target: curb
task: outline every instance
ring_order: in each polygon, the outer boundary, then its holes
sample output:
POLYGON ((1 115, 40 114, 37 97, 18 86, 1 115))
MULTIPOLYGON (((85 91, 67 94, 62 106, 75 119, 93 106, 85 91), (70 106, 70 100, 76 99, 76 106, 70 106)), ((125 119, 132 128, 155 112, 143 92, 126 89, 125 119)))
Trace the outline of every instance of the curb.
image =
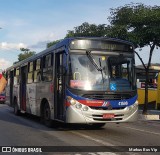
POLYGON ((160 120, 160 115, 155 114, 151 114, 145 115, 140 114, 140 119, 143 120, 160 120))

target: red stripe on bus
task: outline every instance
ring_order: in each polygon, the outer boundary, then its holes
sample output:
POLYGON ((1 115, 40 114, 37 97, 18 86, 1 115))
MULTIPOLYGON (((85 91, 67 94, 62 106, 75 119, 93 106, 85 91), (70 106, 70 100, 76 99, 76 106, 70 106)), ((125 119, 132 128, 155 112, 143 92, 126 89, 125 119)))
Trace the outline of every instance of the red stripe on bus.
POLYGON ((105 101, 93 100, 80 100, 77 102, 81 102, 79 103, 89 106, 102 106, 104 102, 105 101))
MULTIPOLYGON (((89 106, 102 106, 104 102, 104 101, 99 100, 101 101, 97 100, 93 101, 94 100, 78 100, 78 102, 84 105, 89 106)), ((71 105, 68 101, 66 101, 66 105, 67 107, 71 105)))
POLYGON ((71 105, 67 100, 66 103, 66 107, 69 107, 71 105))

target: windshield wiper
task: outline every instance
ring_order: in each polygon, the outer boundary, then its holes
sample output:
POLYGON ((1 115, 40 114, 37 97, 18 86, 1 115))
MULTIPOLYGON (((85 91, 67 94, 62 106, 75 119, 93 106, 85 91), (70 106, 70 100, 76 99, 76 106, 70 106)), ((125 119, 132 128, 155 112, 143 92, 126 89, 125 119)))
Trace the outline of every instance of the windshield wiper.
POLYGON ((101 61, 99 57, 99 66, 98 64, 91 53, 91 51, 86 51, 86 54, 89 59, 93 65, 94 65, 97 70, 101 72, 103 85, 104 85, 104 78, 102 70, 101 61))
POLYGON ((100 65, 98 65, 98 64, 94 58, 93 57, 91 53, 91 51, 86 51, 86 54, 89 59, 94 66, 98 71, 102 71, 102 69, 100 65))

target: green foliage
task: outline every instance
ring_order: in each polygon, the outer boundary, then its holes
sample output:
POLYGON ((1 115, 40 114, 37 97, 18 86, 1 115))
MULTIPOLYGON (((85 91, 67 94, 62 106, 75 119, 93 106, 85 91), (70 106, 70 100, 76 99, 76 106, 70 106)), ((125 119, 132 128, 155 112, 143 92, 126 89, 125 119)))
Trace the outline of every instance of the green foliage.
POLYGON ((128 33, 125 26, 121 25, 115 25, 113 26, 108 26, 106 33, 107 35, 105 36, 112 38, 116 38, 125 40, 129 40, 128 35, 128 33))
MULTIPOLYGON (((104 24, 94 25, 96 24, 90 24, 86 22, 82 23, 82 25, 75 27, 74 26, 74 30, 68 30, 68 33, 67 33, 65 38, 78 37, 101 37, 105 36, 107 29, 106 25, 104 24)), ((47 44, 47 48, 49 48, 49 47, 54 45, 61 41, 62 39, 58 40, 56 40, 47 44)))
POLYGON ((62 39, 58 40, 57 40, 47 43, 47 48, 48 48, 56 44, 62 40, 62 39))
POLYGON ((135 4, 131 3, 133 4, 126 5, 123 7, 119 7, 115 9, 111 9, 111 16, 109 17, 108 18, 112 26, 110 28, 110 36, 115 36, 119 38, 121 38, 132 41, 133 42, 138 46, 136 47, 143 47, 148 45, 152 46, 153 44, 156 46, 160 46, 160 26, 159 28, 160 22, 160 6, 154 6, 154 7, 143 5, 145 4, 135 4))
POLYGON ((82 23, 82 25, 75 27, 74 26, 74 30, 68 30, 68 33, 66 34, 66 38, 75 37, 100 37, 105 36, 106 28, 106 24, 98 24, 100 25, 92 24, 87 23, 89 22, 86 22, 82 23))
POLYGON ((6 78, 6 74, 5 69, 2 73, 3 77, 6 78))
MULTIPOLYGON (((19 54, 18 57, 18 61, 21 61, 36 54, 36 52, 32 51, 30 51, 30 49, 25 48, 21 48, 19 49, 23 52, 19 54)), ((15 63, 16 63, 16 62, 15 61, 15 63)))
POLYGON ((13 62, 13 65, 19 62, 20 61, 15 61, 17 62, 13 62))

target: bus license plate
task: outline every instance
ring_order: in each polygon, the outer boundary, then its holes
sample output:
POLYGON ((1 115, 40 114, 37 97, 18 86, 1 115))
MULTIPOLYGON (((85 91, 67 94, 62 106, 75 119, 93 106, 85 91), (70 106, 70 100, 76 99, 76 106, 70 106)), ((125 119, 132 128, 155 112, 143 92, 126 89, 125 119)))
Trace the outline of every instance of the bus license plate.
POLYGON ((103 114, 103 119, 109 119, 114 118, 114 114, 103 114))

